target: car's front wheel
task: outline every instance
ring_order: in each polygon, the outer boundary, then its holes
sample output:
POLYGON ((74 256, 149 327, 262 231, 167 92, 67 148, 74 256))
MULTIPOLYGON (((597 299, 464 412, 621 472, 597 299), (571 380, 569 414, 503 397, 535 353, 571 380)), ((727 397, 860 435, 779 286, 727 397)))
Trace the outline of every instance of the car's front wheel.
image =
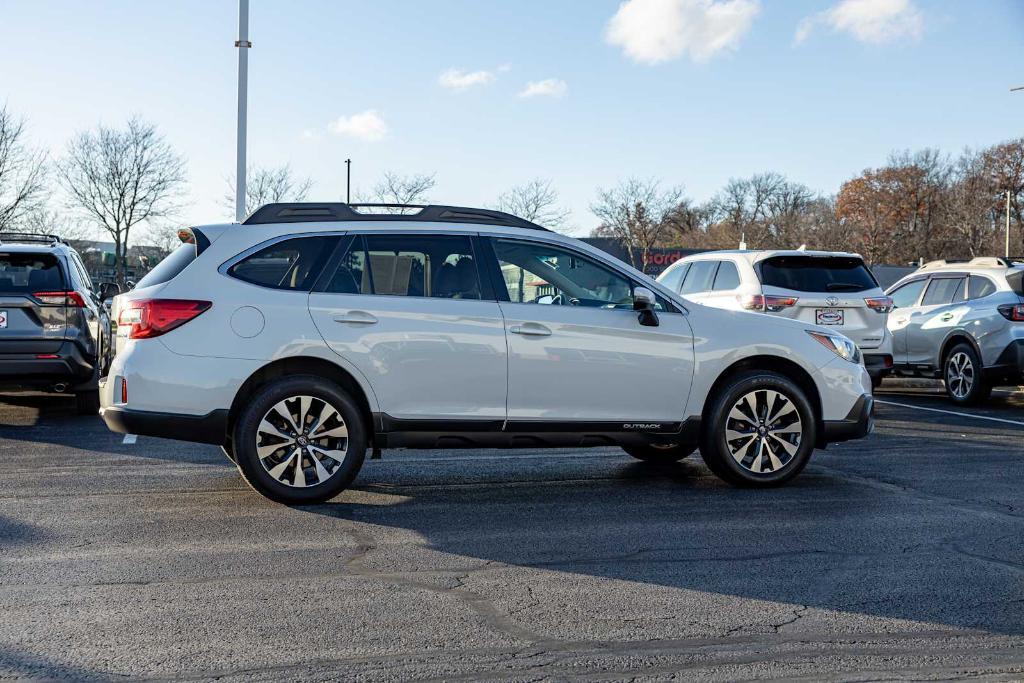
POLYGON ((260 388, 237 420, 232 443, 237 465, 245 480, 258 492, 274 501, 291 505, 320 503, 335 497, 352 482, 362 465, 368 440, 364 422, 355 401, 337 385, 314 376, 299 376, 272 382, 260 388))
POLYGON ((753 371, 740 374, 730 379, 718 396, 710 397, 713 402, 706 416, 706 424, 702 425, 701 452, 703 460, 713 472, 726 481, 737 485, 770 486, 782 484, 796 476, 806 465, 813 450, 816 436, 815 417, 812 407, 803 390, 787 377, 770 371, 753 371))
POLYGON ((943 376, 947 394, 953 402, 963 405, 971 405, 983 402, 990 396, 992 388, 991 383, 987 382, 982 373, 982 364, 977 354, 972 346, 966 343, 960 343, 953 347, 946 355, 943 365, 943 376))
POLYGON ((634 458, 647 462, 660 463, 676 462, 685 458, 696 450, 696 446, 692 444, 678 443, 649 443, 651 444, 623 446, 623 450, 634 458))

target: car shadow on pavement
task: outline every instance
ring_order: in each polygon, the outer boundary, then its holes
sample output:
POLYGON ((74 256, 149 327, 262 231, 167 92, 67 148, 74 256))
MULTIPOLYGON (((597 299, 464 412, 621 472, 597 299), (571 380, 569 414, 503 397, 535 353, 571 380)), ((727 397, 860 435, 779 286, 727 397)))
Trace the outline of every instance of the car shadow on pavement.
MULTIPOLYGON (((813 464, 787 487, 763 490, 732 488, 713 478, 696 456, 675 465, 605 462, 605 477, 546 481, 513 480, 466 486, 447 486, 439 482, 357 485, 337 502, 301 509, 341 521, 338 531, 358 534, 370 558, 380 547, 387 558, 397 551, 374 539, 374 528, 384 527, 416 532, 426 550, 415 558, 418 573, 462 563, 465 589, 483 591, 503 570, 528 584, 531 596, 553 610, 578 611, 568 596, 584 589, 600 581, 617 580, 624 596, 631 594, 630 583, 653 584, 684 592, 671 598, 698 602, 712 624, 717 607, 724 611, 738 599, 749 600, 778 628, 803 618, 820 620, 824 625, 850 621, 836 613, 856 614, 854 622, 866 632, 977 629, 1006 634, 1024 635, 1024 533, 1024 516, 943 501, 927 495, 908 495, 813 464)), ((751 614, 751 632, 763 630, 765 617, 751 614)), ((936 444, 918 443, 923 450, 936 444)))
POLYGON ((25 680, 108 680, 121 677, 107 672, 94 671, 49 660, 33 654, 29 655, 2 648, 0 648, 0 679, 25 680))

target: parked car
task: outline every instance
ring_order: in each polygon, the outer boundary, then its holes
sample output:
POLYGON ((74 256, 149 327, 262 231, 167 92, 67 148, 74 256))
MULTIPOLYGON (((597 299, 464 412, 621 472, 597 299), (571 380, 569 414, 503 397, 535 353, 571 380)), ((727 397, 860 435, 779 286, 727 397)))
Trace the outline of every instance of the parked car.
POLYGON ((34 388, 74 393, 79 414, 96 414, 99 408, 98 381, 112 358, 110 318, 102 302, 104 294, 95 290, 77 252, 56 236, 6 232, 0 234, 0 386, 16 388, 34 388))
POLYGON ((755 486, 778 485, 799 474, 816 446, 866 435, 872 427, 870 381, 855 343, 835 331, 801 321, 727 312, 693 304, 598 249, 502 212, 431 205, 412 215, 368 214, 346 204, 268 204, 239 225, 208 225, 185 232, 188 241, 115 302, 123 344, 101 389, 103 419, 113 431, 220 444, 251 486, 270 499, 291 504, 319 502, 335 496, 354 480, 368 448, 620 446, 642 460, 678 461, 699 447, 708 467, 728 482, 755 486))
POLYGON ((1024 263, 1004 258, 983 257, 964 262, 932 261, 896 283, 889 291, 895 307, 888 324, 893 337, 895 368, 901 374, 943 378, 949 399, 960 404, 975 404, 986 400, 996 385, 1024 382, 1024 263))
POLYGON ((688 300, 711 306, 733 310, 757 311, 819 325, 838 331, 853 340, 862 351, 865 364, 875 386, 892 370, 892 339, 887 330, 886 322, 891 304, 860 256, 852 253, 797 250, 777 250, 763 251, 739 250, 697 253, 679 260, 658 277, 659 282, 688 300))

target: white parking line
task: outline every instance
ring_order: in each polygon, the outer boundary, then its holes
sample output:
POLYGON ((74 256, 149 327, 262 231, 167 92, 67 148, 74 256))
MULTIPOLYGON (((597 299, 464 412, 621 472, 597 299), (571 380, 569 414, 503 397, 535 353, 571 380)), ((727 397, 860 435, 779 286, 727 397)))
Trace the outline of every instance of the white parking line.
POLYGON ((1020 426, 1024 426, 1024 422, 1020 421, 1006 419, 941 409, 931 408, 884 400, 876 399, 876 403, 884 404, 925 411, 952 415, 1009 424, 1020 426))
POLYGON ((136 444, 137 435, 131 434, 125 434, 122 444, 136 444))

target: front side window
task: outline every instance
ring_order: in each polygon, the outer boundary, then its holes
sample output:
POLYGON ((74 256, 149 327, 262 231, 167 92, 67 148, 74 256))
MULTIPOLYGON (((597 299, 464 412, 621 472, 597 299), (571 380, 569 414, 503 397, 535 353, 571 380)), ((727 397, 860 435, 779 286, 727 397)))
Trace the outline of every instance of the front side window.
POLYGON ((367 235, 356 236, 328 282, 326 291, 332 293, 363 294, 480 300, 482 296, 479 273, 470 237, 450 235, 367 235))
POLYGON ((292 238, 277 242, 251 254, 229 268, 228 274, 244 281, 269 288, 296 291, 309 291, 317 278, 335 246, 337 238, 332 236, 312 236, 292 238))
POLYGON ((719 261, 702 260, 693 262, 683 282, 680 293, 684 295, 690 293, 699 293, 711 291, 719 261))
POLYGON ((610 269, 588 258, 553 245, 496 239, 493 243, 495 252, 510 301, 514 303, 554 304, 609 308, 632 308, 632 286, 629 280, 610 269))
POLYGON ((924 288, 928 280, 922 279, 907 283, 894 290, 890 294, 895 308, 905 308, 912 307, 916 305, 924 288))
POLYGON ((964 278, 933 278, 929 284, 922 302, 922 306, 928 306, 949 304, 955 301, 962 301, 963 297, 961 292, 964 282, 964 278))

